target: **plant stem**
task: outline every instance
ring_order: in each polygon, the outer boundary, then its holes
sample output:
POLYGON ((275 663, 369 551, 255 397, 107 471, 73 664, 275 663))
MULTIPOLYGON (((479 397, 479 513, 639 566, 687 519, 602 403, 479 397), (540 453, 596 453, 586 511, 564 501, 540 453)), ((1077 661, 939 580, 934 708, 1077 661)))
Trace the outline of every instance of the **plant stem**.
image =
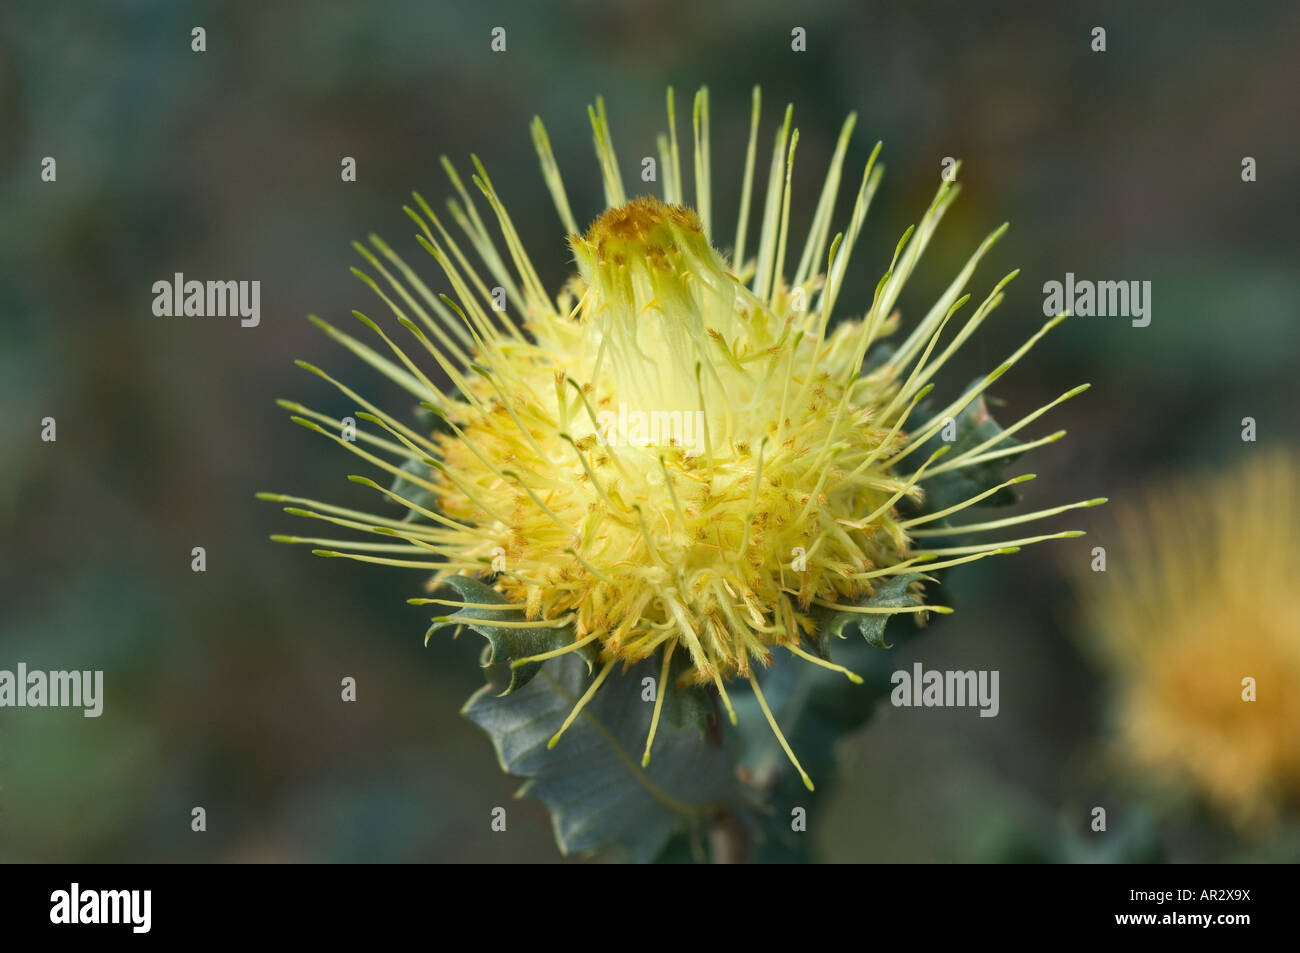
POLYGON ((751 861, 751 846, 748 829, 728 811, 715 817, 709 831, 710 852, 713 864, 745 864, 751 861))

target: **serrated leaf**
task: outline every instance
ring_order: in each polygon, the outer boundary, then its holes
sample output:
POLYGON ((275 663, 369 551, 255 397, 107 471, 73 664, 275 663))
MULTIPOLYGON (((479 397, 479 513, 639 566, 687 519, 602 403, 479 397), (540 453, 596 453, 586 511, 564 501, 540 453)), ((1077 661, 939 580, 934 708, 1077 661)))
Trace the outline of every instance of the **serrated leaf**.
MULTIPOLYGON (((885 626, 894 615, 887 614, 868 614, 825 608, 814 612, 817 629, 817 646, 822 658, 830 658, 828 652, 832 637, 843 638, 856 627, 859 633, 869 644, 881 648, 890 648, 884 641, 885 626)), ((910 585, 922 578, 922 573, 904 573, 889 578, 887 582, 878 585, 872 595, 860 604, 865 607, 888 608, 902 608, 920 605, 920 601, 909 592, 910 585)))
MULTIPOLYGON (((828 609, 816 615, 818 629, 816 641, 823 654, 863 677, 863 684, 855 684, 843 675, 778 652, 773 664, 760 675, 761 688, 790 745, 820 791, 825 789, 835 772, 835 745, 841 738, 865 724, 888 693, 895 664, 893 654, 884 647, 884 626, 897 616, 854 613, 828 609), (854 625, 863 638, 855 638, 854 625)), ((809 805, 813 797, 803 786, 771 732, 753 695, 745 694, 732 699, 739 718, 738 731, 742 741, 740 763, 759 788, 767 792, 771 808, 759 848, 759 860, 770 862, 807 861, 810 842, 806 834, 790 831, 790 808, 809 805)), ((906 590, 921 574, 903 574, 879 586, 863 606, 895 607, 918 604, 906 590)), ((889 629, 896 640, 917 629, 909 614, 889 629)))
MULTIPOLYGON (((465 625, 484 637, 488 642, 482 663, 484 668, 490 669, 489 688, 505 687, 501 694, 511 694, 526 685, 539 671, 542 663, 533 662, 517 667, 510 664, 515 660, 525 658, 566 647, 574 642, 574 633, 571 627, 516 628, 492 625, 493 622, 523 622, 526 616, 517 609, 492 610, 480 609, 461 609, 430 627, 430 633, 450 625, 465 625)), ((504 597, 485 584, 467 576, 454 576, 445 580, 445 584, 454 588, 463 601, 470 603, 491 603, 510 605, 504 597)), ((591 644, 574 652, 584 661, 589 675, 596 658, 596 650, 591 644)))
MULTIPOLYGON (((912 508, 919 513, 937 511, 971 498, 1004 481, 1006 467, 1020 455, 1010 454, 1004 457, 949 471, 921 480, 925 495, 923 503, 912 508)), ((970 402, 954 419, 956 436, 954 441, 944 441, 942 430, 923 444, 919 452, 921 459, 943 446, 951 447, 945 459, 950 459, 1001 434, 1003 430, 989 411, 985 398, 981 395, 970 402)), ((1002 506, 1017 502, 1018 496, 1011 487, 1006 487, 974 506, 1002 506)), ((1011 436, 991 444, 986 452, 1022 445, 1011 436)))
POLYGON ((585 664, 571 655, 547 661, 537 678, 509 696, 497 697, 484 688, 468 701, 463 713, 489 734, 503 771, 529 779, 524 792, 548 806, 559 849, 567 853, 619 846, 635 862, 653 861, 675 833, 707 820, 715 811, 739 797, 731 753, 719 740, 712 743, 688 718, 673 710, 683 703, 681 694, 668 690, 650 764, 644 769, 639 765, 654 705, 642 699, 642 677, 658 675, 656 662, 651 659, 607 680, 552 750, 546 746, 591 682, 585 664))
MULTIPOLYGON (((815 616, 818 627, 817 640, 822 656, 848 668, 864 678, 861 686, 850 681, 843 675, 779 653, 773 664, 760 675, 762 690, 793 748, 810 774, 824 745, 814 737, 808 760, 794 739, 810 732, 809 717, 829 722, 836 736, 865 723, 880 696, 888 692, 894 663, 883 638, 885 626, 895 615, 861 614, 826 608, 815 616), (851 638, 855 625, 864 639, 851 638)), ((919 602, 906 591, 921 575, 914 573, 893 577, 860 604, 867 607, 893 607, 915 605, 919 602)), ((770 756, 772 764, 784 764, 783 756, 752 696, 742 695, 735 708, 752 707, 759 717, 741 720, 742 734, 753 739, 770 756)), ((909 618, 896 625, 903 633, 916 630, 915 622, 909 618)), ((752 763, 749 745, 742 760, 752 763)), ((812 725, 814 735, 823 726, 812 725)), ((824 767, 832 767, 828 758, 824 767)))

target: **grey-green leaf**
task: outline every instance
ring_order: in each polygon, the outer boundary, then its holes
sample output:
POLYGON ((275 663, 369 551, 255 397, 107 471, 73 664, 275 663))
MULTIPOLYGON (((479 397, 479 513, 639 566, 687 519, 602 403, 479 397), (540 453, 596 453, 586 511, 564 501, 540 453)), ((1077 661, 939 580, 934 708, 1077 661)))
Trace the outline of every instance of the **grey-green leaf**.
MULTIPOLYGON (((501 610, 461 609, 431 626, 430 632, 451 625, 465 625, 484 637, 488 641, 482 665, 489 670, 489 687, 504 688, 503 695, 515 692, 529 682, 541 668, 541 663, 533 662, 517 667, 511 664, 516 660, 563 648, 575 641, 572 627, 515 628, 491 624, 495 622, 525 622, 525 614, 514 607, 501 610)), ((470 577, 454 576, 446 580, 445 584, 454 588, 463 601, 470 603, 511 605, 505 598, 490 587, 470 577)), ((589 674, 596 657, 594 646, 588 645, 574 653, 582 658, 589 674)))
POLYGON ((658 675, 655 660, 648 660, 621 674, 612 674, 552 750, 546 746, 590 683, 587 666, 571 654, 547 662, 538 677, 508 696, 496 697, 486 688, 472 696, 463 713, 489 733, 503 771, 529 779, 523 791, 549 807, 558 845, 565 854, 616 846, 623 849, 629 859, 639 862, 653 861, 675 832, 706 822, 715 811, 736 798, 740 790, 734 776, 732 754, 718 739, 709 740, 693 721, 673 710, 684 702, 675 689, 668 689, 649 767, 642 769, 640 762, 654 703, 644 700, 642 678, 658 675))
MULTIPOLYGON (((894 641, 917 629, 911 615, 866 614, 827 609, 816 615, 819 653, 859 674, 865 683, 856 685, 841 675, 778 651, 773 664, 760 675, 761 688, 790 745, 821 792, 832 782, 836 766, 835 744, 867 721, 890 689, 895 660, 883 639, 887 622, 894 641), (855 626, 863 638, 852 637, 855 626)), ((771 808, 757 852, 760 861, 787 862, 808 859, 810 841, 806 834, 792 833, 789 820, 792 807, 807 807, 814 796, 806 791, 772 734, 752 694, 742 692, 733 698, 739 719, 738 731, 742 740, 740 763, 765 795, 771 808)), ((920 577, 917 573, 893 577, 863 602, 863 606, 894 607, 918 604, 907 588, 920 577)))
MULTIPOLYGON (((860 635, 871 645, 881 648, 888 648, 884 640, 884 632, 886 625, 893 615, 887 614, 868 614, 832 609, 821 609, 814 613, 817 626, 817 646, 823 658, 830 658, 828 652, 832 637, 843 638, 856 627, 860 635)), ((889 577, 887 582, 878 585, 875 592, 861 604, 865 607, 884 608, 901 608, 921 605, 920 601, 908 591, 911 585, 923 577, 920 573, 906 573, 889 577)))

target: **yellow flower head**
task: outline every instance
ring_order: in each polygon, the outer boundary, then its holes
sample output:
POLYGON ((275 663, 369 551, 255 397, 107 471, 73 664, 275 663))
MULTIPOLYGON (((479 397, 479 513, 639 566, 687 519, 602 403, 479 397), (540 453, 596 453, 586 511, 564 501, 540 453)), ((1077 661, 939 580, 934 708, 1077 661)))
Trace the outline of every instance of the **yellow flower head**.
POLYGON ((1088 591, 1092 636, 1116 682, 1116 748, 1121 760, 1160 782, 1186 785, 1201 793, 1242 827, 1266 827, 1285 803, 1300 804, 1300 589, 1300 459, 1276 451, 1251 460, 1229 474, 1181 481, 1117 516, 1123 546, 1110 552, 1107 574, 1079 582, 1088 591))
MULTIPOLYGON (((544 288, 493 183, 476 158, 473 181, 496 217, 504 256, 451 163, 443 161, 458 196, 448 206, 483 270, 417 194, 418 240, 442 268, 452 294, 437 297, 384 242, 359 247, 374 274, 362 273, 414 340, 404 348, 366 316, 357 315, 383 343, 377 349, 320 322, 337 340, 412 392, 435 419, 417 430, 315 369, 365 409, 357 415, 380 429, 349 441, 335 432, 339 422, 291 404, 301 422, 402 479, 386 493, 419 519, 394 520, 321 505, 303 513, 403 541, 321 550, 322 554, 435 570, 431 586, 465 575, 485 576, 519 613, 513 622, 490 616, 498 630, 565 631, 564 645, 511 660, 517 668, 569 651, 590 651, 600 670, 574 715, 617 665, 662 657, 661 694, 676 652, 680 683, 713 685, 730 712, 726 682, 747 678, 767 710, 753 673, 779 648, 836 671, 817 635, 817 613, 855 613, 857 618, 950 611, 923 603, 919 572, 1000 553, 1064 533, 942 549, 921 549, 915 540, 954 532, 937 522, 1029 476, 1017 477, 916 516, 928 479, 976 470, 1062 435, 1020 445, 1009 436, 1082 387, 941 461, 955 417, 982 423, 982 392, 1060 318, 1054 319, 983 379, 943 404, 917 409, 940 368, 1001 301, 1007 275, 946 340, 943 331, 969 298, 964 285, 1003 229, 990 234, 935 305, 887 355, 875 347, 899 326, 894 304, 959 186, 945 179, 919 225, 906 233, 861 315, 839 318, 835 306, 881 170, 870 153, 847 228, 832 236, 832 215, 854 118, 846 121, 803 247, 790 245, 791 170, 798 138, 788 110, 776 136, 754 257, 746 257, 759 116, 755 90, 748 154, 739 179, 740 219, 727 251, 712 222, 708 95, 701 90, 694 109, 694 201, 687 203, 670 89, 667 133, 658 140, 663 198, 626 196, 603 104, 590 111, 607 207, 584 232, 578 228, 545 131, 536 119, 532 135, 577 271, 555 298, 544 288), (906 574, 909 596, 886 606, 862 605, 881 585, 906 574)), ((461 609, 452 621, 474 625, 476 610, 500 609, 491 604, 432 599, 461 609)), ((1059 508, 968 528, 981 532, 1060 512, 1059 508)))

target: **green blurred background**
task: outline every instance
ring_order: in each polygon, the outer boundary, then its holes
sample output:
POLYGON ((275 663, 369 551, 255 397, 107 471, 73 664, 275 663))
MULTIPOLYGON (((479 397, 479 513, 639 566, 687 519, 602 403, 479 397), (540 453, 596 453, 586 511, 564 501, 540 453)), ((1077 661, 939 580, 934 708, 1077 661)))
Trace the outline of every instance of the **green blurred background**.
MULTIPOLYGON (((929 305, 985 234, 1006 219, 1013 225, 971 284, 977 301, 1011 268, 1023 269, 1004 302, 944 378, 951 389, 994 366, 1042 323, 1042 283, 1065 276, 1153 281, 1152 325, 1138 330, 1121 318, 1072 318, 997 386, 1008 422, 1083 380, 1095 385, 1029 434, 1069 427, 1068 439, 1031 456, 1028 504, 1135 494, 1149 479, 1241 458, 1240 418, 1257 417, 1261 444, 1297 443, 1297 245, 1300 9, 1294 3, 1060 4, 698 2, 438 5, 425 2, 121 2, 110 4, 7 2, 0 14, 0 668, 104 669, 107 699, 99 720, 69 710, 0 710, 0 861, 553 861, 557 856, 545 811, 499 771, 487 738, 457 713, 479 682, 477 636, 421 642, 428 613, 403 604, 423 583, 420 573, 323 560, 267 541, 268 533, 314 531, 252 496, 261 489, 368 503, 368 493, 343 479, 358 468, 331 444, 291 424, 273 401, 285 396, 339 417, 356 409, 291 362, 306 358, 393 408, 405 399, 306 322, 308 311, 344 323, 351 308, 381 314, 370 292, 350 275, 352 239, 379 232, 440 288, 401 208, 414 188, 433 201, 449 191, 437 156, 483 158, 549 288, 562 282, 569 258, 527 134, 534 113, 546 121, 580 223, 598 214, 602 200, 585 105, 604 94, 626 180, 662 130, 664 86, 674 84, 682 104, 702 82, 711 87, 715 221, 734 222, 752 86, 762 84, 766 148, 786 101, 800 130, 791 231, 801 242, 844 114, 859 113, 835 227, 844 223, 862 163, 878 138, 887 168, 841 306, 861 310, 903 230, 925 210, 945 156, 961 157, 964 188, 902 300, 904 327, 929 305), (188 277, 261 280, 262 323, 153 317, 151 284, 180 270, 188 277), (508 833, 488 830, 494 805, 509 806, 508 833), (491 27, 507 28, 507 53, 489 51, 491 27), (358 182, 340 182, 341 157, 357 158, 358 182), (190 572, 191 547, 207 548, 207 573, 190 572), (1241 182, 1242 156, 1257 158, 1259 182, 1241 182), (207 53, 190 52, 191 27, 206 27, 207 53), (57 183, 40 181, 41 157, 57 158, 57 183), (342 677, 357 678, 358 702, 340 702, 342 677), (207 833, 190 832, 190 809, 207 809, 207 833), (57 418, 57 443, 39 440, 42 417, 57 418), (792 27, 807 29, 808 52, 790 51, 792 27), (1107 52, 1090 51, 1092 27, 1107 28, 1107 52)), ((1268 851, 1202 815, 1162 815, 1097 759, 1107 692, 1086 659, 1068 581, 1096 543, 1077 540, 950 573, 958 613, 898 650, 899 667, 1000 669, 1002 714, 888 708, 845 744, 843 778, 809 823, 827 861, 1037 858, 1086 835, 1087 806, 1111 804, 1111 825, 1153 823, 1171 859, 1233 859, 1268 851)), ((1059 525, 1105 533, 1104 513, 1088 511, 1059 525)))

